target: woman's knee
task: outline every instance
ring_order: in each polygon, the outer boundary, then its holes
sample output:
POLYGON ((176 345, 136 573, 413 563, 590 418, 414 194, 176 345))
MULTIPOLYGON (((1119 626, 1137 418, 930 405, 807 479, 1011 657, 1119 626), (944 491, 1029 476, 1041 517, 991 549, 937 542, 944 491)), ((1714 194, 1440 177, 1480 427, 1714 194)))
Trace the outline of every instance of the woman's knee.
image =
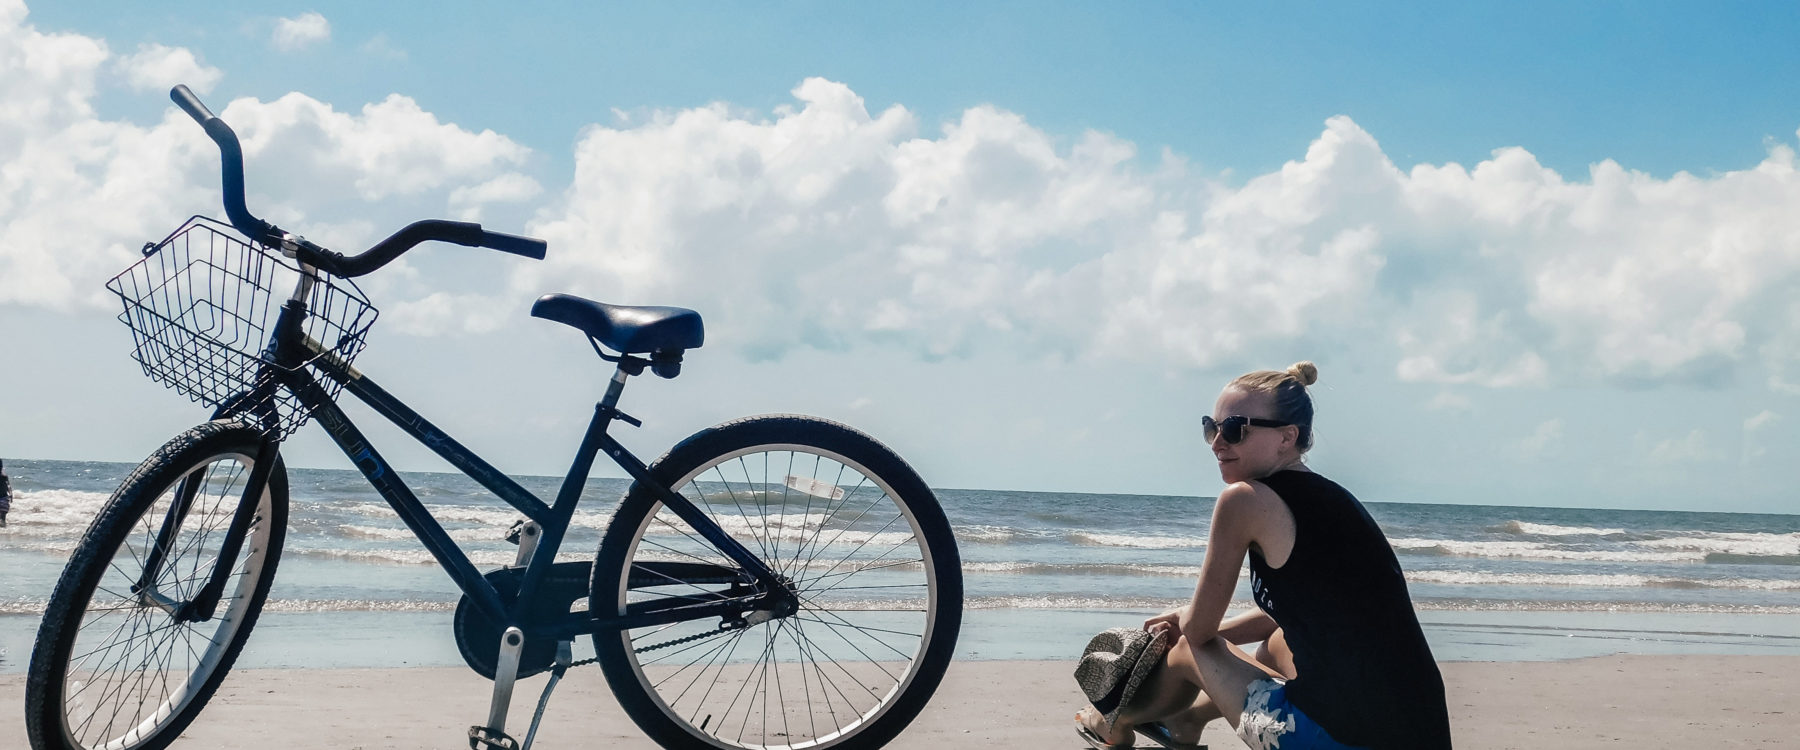
POLYGON ((1282 631, 1278 628, 1258 646, 1254 657, 1256 661, 1274 670, 1291 679, 1296 676, 1291 650, 1288 646, 1282 631))

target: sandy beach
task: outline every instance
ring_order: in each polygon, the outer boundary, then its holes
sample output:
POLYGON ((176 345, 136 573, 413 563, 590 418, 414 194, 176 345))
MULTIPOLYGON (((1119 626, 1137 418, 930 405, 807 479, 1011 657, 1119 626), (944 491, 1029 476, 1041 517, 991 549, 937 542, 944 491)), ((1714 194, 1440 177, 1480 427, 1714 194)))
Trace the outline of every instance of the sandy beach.
MULTIPOLYGON (((1626 655, 1553 662, 1460 662, 1443 664, 1457 748, 1790 747, 1800 732, 1800 657, 1626 655)), ((250 731, 259 750, 314 748, 441 748, 466 746, 462 732, 486 712, 488 683, 464 668, 243 670, 232 673, 221 691, 175 748, 245 747, 250 731)), ((951 747, 1036 748, 1084 747, 1072 733, 1070 717, 1081 701, 1067 662, 956 662, 927 710, 891 747, 901 750, 951 747)), ((591 668, 572 672, 557 688, 537 748, 654 747, 618 708, 599 673, 591 668)), ((0 747, 23 747, 23 675, 1 675, 0 747)), ((523 682, 512 712, 521 736, 545 677, 523 682)), ((1215 723, 1204 737, 1213 749, 1243 747, 1222 723, 1215 723)))

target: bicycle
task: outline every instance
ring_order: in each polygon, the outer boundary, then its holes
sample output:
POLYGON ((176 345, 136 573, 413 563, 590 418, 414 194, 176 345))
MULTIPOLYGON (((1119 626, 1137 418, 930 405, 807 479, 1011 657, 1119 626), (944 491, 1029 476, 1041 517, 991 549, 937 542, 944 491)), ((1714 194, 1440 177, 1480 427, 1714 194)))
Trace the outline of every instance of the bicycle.
POLYGON ((863 432, 818 418, 781 415, 746 418, 701 430, 646 466, 607 432, 612 423, 642 424, 617 407, 627 378, 649 370, 665 380, 679 375, 683 353, 704 343, 699 313, 681 308, 615 306, 557 293, 538 299, 530 314, 577 328, 614 371, 554 502, 544 503, 354 368, 377 312, 354 282, 426 241, 441 241, 543 259, 546 242, 443 220, 417 221, 358 255, 340 255, 252 216, 245 204, 243 156, 234 132, 183 85, 170 96, 218 144, 228 224, 195 216, 111 281, 145 374, 214 409, 212 419, 171 439, 131 472, 88 528, 52 592, 27 671, 27 731, 35 749, 165 748, 195 719, 233 665, 264 605, 285 539, 289 489, 279 446, 296 430, 315 419, 463 591, 452 625, 464 662, 494 683, 488 720, 467 731, 473 750, 530 748, 556 683, 570 667, 597 662, 622 708, 649 737, 667 748, 873 748, 887 743, 917 716, 943 677, 960 628, 962 597, 959 556, 949 524, 931 490, 900 457, 863 432), (507 536, 520 547, 513 565, 481 573, 335 402, 346 390, 524 515, 507 536), (556 557, 596 456, 605 453, 633 479, 591 560, 557 562, 556 557), (516 679, 551 672, 523 743, 505 732, 516 679), (572 640, 587 635, 596 657, 575 663, 572 640))

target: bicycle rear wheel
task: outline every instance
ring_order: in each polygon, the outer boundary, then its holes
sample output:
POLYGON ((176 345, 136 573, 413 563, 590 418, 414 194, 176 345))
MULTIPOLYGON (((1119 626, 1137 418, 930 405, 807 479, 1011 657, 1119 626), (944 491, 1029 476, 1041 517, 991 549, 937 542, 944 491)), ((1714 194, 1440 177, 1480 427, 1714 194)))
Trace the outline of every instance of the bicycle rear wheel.
MULTIPOLYGON (((721 631, 719 618, 597 634, 593 637, 603 670, 622 707, 649 736, 669 748, 875 748, 895 737, 924 707, 948 667, 960 625, 962 600, 960 563, 951 529, 930 489, 904 461, 873 439, 844 425, 806 417, 774 416, 743 419, 704 431, 679 444, 650 467, 653 475, 689 500, 785 578, 800 597, 799 612, 721 631)), ((623 613, 628 604, 658 601, 702 601, 724 597, 737 566, 640 486, 634 485, 620 505, 601 544, 593 575, 591 609, 623 613), (709 567, 727 574, 708 578, 709 567)))
POLYGON ((161 749, 177 738, 213 694, 237 656, 256 621, 274 575, 285 532, 288 502, 286 473, 278 457, 252 522, 211 620, 180 622, 137 587, 160 536, 164 558, 146 589, 175 602, 187 602, 209 579, 252 468, 260 439, 257 430, 235 423, 210 421, 176 437, 147 459, 126 479, 88 529, 53 592, 38 633, 28 675, 26 709, 27 733, 35 750, 161 749), (169 514, 184 490, 193 494, 186 513, 169 514))

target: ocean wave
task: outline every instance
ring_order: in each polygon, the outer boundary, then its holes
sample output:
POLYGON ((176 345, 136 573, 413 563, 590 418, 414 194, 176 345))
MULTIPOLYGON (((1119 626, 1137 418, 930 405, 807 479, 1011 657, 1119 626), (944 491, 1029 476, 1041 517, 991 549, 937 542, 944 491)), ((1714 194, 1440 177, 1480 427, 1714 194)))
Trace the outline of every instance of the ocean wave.
POLYGON ((1541 524, 1514 520, 1510 520, 1504 524, 1492 528, 1503 533, 1538 536, 1608 536, 1625 534, 1627 530, 1616 528, 1602 528, 1541 524))
POLYGON ((1700 553, 1704 555, 1729 555, 1743 557, 1791 557, 1800 556, 1800 533, 1774 534, 1766 533, 1718 532, 1693 532, 1683 536, 1642 541, 1641 545, 1655 549, 1700 553))
MULTIPOLYGON (((339 525, 337 529, 340 537, 358 539, 391 540, 413 541, 418 538, 409 528, 380 527, 353 525, 339 525)), ((448 536, 453 540, 466 542, 479 541, 500 541, 503 537, 493 529, 486 528, 447 529, 448 536)))
MULTIPOLYGON (((430 552, 421 547, 397 549, 391 548, 352 549, 336 548, 290 548, 283 551, 284 556, 374 564, 401 565, 436 565, 437 561, 430 552)), ((464 548, 464 552, 473 564, 484 569, 511 565, 517 556, 514 551, 472 550, 464 548)), ((558 562, 592 560, 591 553, 578 553, 561 552, 556 557, 558 562)))
MULTIPOLYGON (((487 507, 474 507, 459 505, 425 504, 426 509, 440 524, 467 524, 504 531, 526 516, 509 506, 487 507)), ((347 514, 382 519, 397 519, 395 511, 385 503, 349 502, 314 504, 307 510, 323 514, 347 514)), ((580 527, 605 530, 612 517, 610 512, 587 512, 577 511, 570 523, 571 528, 580 527)))
POLYGON ((1017 540, 1024 536, 1019 529, 1004 526, 984 525, 957 526, 954 530, 955 535, 959 542, 981 544, 1006 544, 1017 540))
POLYGON ((1099 546, 1153 549, 1198 548, 1205 547, 1206 537, 1182 536, 1167 536, 1132 534, 1106 534, 1082 531, 1067 533, 1066 539, 1074 543, 1086 546, 1099 546))
POLYGON ((974 562, 964 561, 962 568, 967 573, 983 573, 1033 575, 1087 575, 1110 576, 1159 576, 1193 578, 1199 575, 1200 567, 1192 565, 1173 565, 1146 563, 1054 563, 1025 561, 974 562))
POLYGON ((1554 612, 1658 614, 1665 613, 1688 614, 1758 614, 1791 615, 1800 614, 1800 606, 1710 603, 1515 600, 1446 598, 1442 599, 1420 599, 1414 598, 1415 609, 1422 611, 1487 612, 1554 612))
MULTIPOLYGON (((1736 563, 1800 564, 1800 533, 1704 532, 1685 532, 1678 536, 1613 540, 1602 543, 1525 541, 1521 540, 1452 540, 1421 538, 1392 538, 1389 542, 1396 551, 1402 554, 1633 563, 1701 562, 1736 563)), ((1559 536, 1623 534, 1620 530, 1556 527, 1569 533, 1545 534, 1559 536)))
POLYGON ((1646 550, 1626 548, 1604 549, 1575 549, 1534 542, 1510 541, 1468 541, 1412 538, 1397 538, 1389 540, 1396 553, 1419 555, 1585 561, 1596 562, 1705 562, 1706 553, 1684 550, 1646 550))
POLYGON ((1492 585, 1525 586, 1652 588, 1764 590, 1769 591, 1800 591, 1800 580, 1764 579, 1700 579, 1631 574, 1570 574, 1502 573, 1474 571, 1413 571, 1406 574, 1408 582, 1459 585, 1492 585))
POLYGON ((12 508, 7 518, 8 527, 77 527, 84 528, 101 512, 111 495, 107 493, 52 489, 15 493, 12 508))

